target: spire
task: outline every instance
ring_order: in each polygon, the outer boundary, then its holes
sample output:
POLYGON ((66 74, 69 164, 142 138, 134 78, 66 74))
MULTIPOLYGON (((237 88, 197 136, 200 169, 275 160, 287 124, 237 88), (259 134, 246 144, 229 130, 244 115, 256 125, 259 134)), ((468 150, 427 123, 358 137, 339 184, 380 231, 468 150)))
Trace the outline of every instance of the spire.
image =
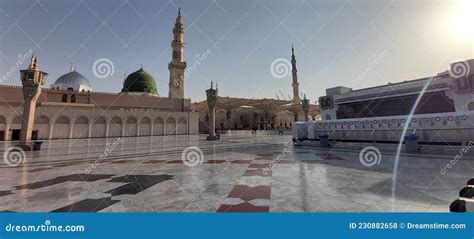
POLYGON ((70 72, 71 72, 75 71, 74 67, 74 63, 72 61, 70 64, 70 72))
POLYGON ((292 42, 291 46, 292 44, 292 49, 291 47, 292 51, 292 56, 294 56, 294 47, 292 42))
POLYGON ((211 80, 211 89, 213 89, 213 82, 211 80))
POLYGON ((297 78, 297 74, 296 59, 294 52, 294 47, 292 43, 292 49, 291 47, 292 53, 291 59, 292 69, 292 81, 293 95, 293 99, 295 102, 299 102, 300 101, 299 90, 299 83, 297 78))
POLYGON ((37 69, 39 67, 38 64, 37 58, 35 54, 32 54, 31 62, 29 66, 29 69, 37 69))
POLYGON ((178 14, 176 20, 176 24, 182 24, 183 23, 181 15, 181 8, 178 8, 178 14))

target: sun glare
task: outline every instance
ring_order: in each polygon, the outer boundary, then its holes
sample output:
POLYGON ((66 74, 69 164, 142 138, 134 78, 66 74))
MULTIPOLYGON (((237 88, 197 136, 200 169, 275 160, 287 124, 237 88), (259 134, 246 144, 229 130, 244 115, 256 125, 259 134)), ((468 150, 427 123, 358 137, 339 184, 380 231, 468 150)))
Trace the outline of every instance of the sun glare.
POLYGON ((474 0, 460 0, 459 5, 454 12, 452 20, 452 29, 455 35, 459 37, 468 38, 472 41, 474 41, 474 0))

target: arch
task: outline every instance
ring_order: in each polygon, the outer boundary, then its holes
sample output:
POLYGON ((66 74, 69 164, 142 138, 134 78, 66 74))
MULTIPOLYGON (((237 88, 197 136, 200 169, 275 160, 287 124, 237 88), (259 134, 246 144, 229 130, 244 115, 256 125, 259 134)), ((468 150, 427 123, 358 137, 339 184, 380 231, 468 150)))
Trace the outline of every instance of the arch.
POLYGON ((67 94, 63 94, 62 97, 62 102, 67 102, 67 97, 68 99, 67 94))
POLYGON ((96 117, 94 120, 94 124, 106 124, 106 119, 102 116, 98 116, 100 117, 96 117))
POLYGON ((171 117, 167 119, 165 127, 166 131, 167 136, 168 135, 172 135, 176 133, 176 120, 173 118, 171 117))
POLYGON ((143 117, 140 121, 140 128, 139 126, 140 131, 139 135, 142 136, 150 136, 152 132, 151 131, 151 119, 148 117, 143 117))
POLYGON ((88 138, 89 136, 89 120, 87 117, 83 116, 78 116, 80 117, 76 118, 75 123, 73 126, 73 133, 72 138, 88 138))
POLYGON ((122 119, 121 118, 116 116, 117 117, 113 117, 110 122, 112 124, 122 124, 122 119))
POLYGON ((63 116, 58 117, 55 122, 55 124, 70 124, 70 120, 69 117, 63 115, 63 116))
POLYGON ((136 124, 137 123, 137 119, 134 117, 129 117, 128 119, 127 117, 126 123, 129 124, 136 124))
POLYGON ((50 119, 45 115, 41 115, 35 119, 35 123, 33 127, 33 130, 36 131, 39 139, 45 139, 49 138, 50 126, 50 119))
POLYGON ((178 122, 177 130, 177 134, 187 134, 187 120, 183 117, 179 119, 178 122))
POLYGON ((164 122, 163 118, 159 117, 154 120, 153 131, 153 135, 163 135, 164 133, 164 122))
POLYGON ((107 127, 105 118, 101 116, 99 116, 94 119, 91 131, 91 137, 96 138, 102 137, 106 137, 106 127, 107 127))
POLYGON ((474 101, 473 101, 469 103, 468 106, 468 110, 470 111, 474 111, 474 101))
POLYGON ((69 117, 62 115, 63 116, 59 116, 55 121, 54 127, 53 134, 52 138, 63 139, 69 138, 70 130, 70 121, 69 117))
POLYGON ((81 116, 77 118, 76 117, 75 124, 89 124, 89 120, 88 118, 84 116, 81 116))
POLYGON ((108 137, 121 137, 122 135, 123 124, 122 123, 122 119, 116 116, 111 119, 109 127, 109 132, 108 137))
POLYGON ((125 130, 125 135, 123 136, 137 136, 137 132, 138 128, 137 119, 134 117, 128 117, 126 121, 125 130))

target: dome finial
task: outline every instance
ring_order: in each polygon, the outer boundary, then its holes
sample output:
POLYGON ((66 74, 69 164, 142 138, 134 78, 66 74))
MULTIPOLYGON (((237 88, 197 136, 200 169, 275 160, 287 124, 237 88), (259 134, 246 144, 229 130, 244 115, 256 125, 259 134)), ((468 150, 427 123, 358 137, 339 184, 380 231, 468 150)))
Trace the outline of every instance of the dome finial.
POLYGON ((75 70, 74 64, 72 61, 70 64, 70 72, 76 71, 75 70))
POLYGON ((179 6, 178 11, 178 16, 181 16, 181 8, 179 6))

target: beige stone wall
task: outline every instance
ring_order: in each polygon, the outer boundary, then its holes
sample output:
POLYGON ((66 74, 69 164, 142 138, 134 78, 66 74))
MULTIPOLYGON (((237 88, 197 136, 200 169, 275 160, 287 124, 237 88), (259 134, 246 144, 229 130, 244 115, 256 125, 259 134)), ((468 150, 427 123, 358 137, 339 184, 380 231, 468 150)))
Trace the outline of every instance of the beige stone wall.
MULTIPOLYGON (((80 92, 64 91, 48 89, 44 89, 37 101, 38 105, 51 102, 62 103, 62 99, 63 95, 67 95, 67 102, 71 103, 71 96, 75 95, 76 103, 89 104, 93 105, 94 107, 109 108, 132 108, 155 109, 163 111, 170 111, 174 112, 179 111, 190 111, 190 99, 173 99, 150 96, 124 95, 123 94, 94 92, 89 93, 85 92, 80 92)), ((9 106, 18 106, 23 105, 23 101, 22 88, 19 86, 14 86, 0 85, 0 97, 1 95, 0 105, 9 106)))
MULTIPOLYGON (((197 113, 189 112, 171 112, 147 109, 137 109, 133 108, 123 109, 104 109, 97 107, 84 107, 72 104, 66 106, 62 105, 57 106, 53 105, 43 106, 38 107, 36 112, 34 129, 37 133, 39 138, 49 139, 70 138, 111 137, 144 136, 174 134, 198 134, 198 117, 197 113)), ((12 140, 13 132, 21 129, 22 115, 22 106, 0 106, 0 139, 12 140)))

